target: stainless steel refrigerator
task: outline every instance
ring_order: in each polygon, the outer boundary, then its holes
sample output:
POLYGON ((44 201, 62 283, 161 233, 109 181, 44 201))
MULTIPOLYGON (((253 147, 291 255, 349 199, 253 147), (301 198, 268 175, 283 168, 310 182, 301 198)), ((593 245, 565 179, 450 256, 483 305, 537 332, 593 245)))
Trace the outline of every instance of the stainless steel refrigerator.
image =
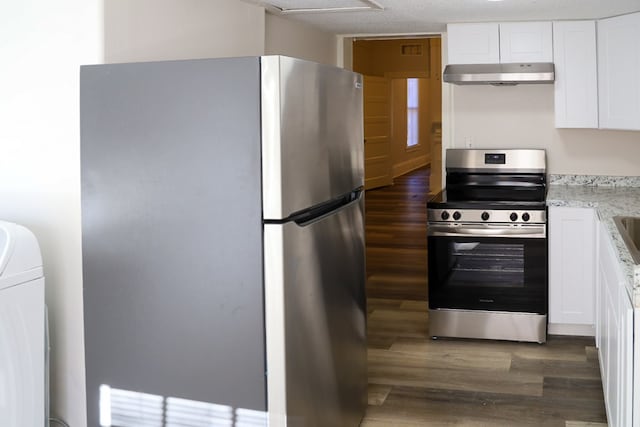
POLYGON ((342 69, 281 56, 254 57, 85 66, 81 68, 81 136, 82 226, 87 413, 89 426, 320 426, 358 426, 365 410, 367 385, 364 270, 362 76, 342 69))

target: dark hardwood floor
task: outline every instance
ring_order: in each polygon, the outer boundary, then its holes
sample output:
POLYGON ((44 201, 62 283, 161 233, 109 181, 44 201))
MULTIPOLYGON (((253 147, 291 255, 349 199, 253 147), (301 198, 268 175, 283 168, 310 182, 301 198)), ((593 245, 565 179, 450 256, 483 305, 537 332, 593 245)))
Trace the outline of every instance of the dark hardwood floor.
POLYGON ((366 228, 367 283, 367 295, 371 298, 382 298, 420 300, 427 300, 426 206, 429 178, 429 168, 424 168, 394 179, 394 185, 369 191, 365 194, 366 228))
POLYGON ((546 345, 495 341, 442 339, 433 341, 428 337, 427 290, 426 207, 429 170, 424 168, 395 179, 394 186, 368 191, 365 198, 366 212, 369 369, 369 404, 362 427, 400 426, 404 427, 454 425, 467 426, 606 426, 606 419, 596 350, 592 338, 550 336, 546 345))

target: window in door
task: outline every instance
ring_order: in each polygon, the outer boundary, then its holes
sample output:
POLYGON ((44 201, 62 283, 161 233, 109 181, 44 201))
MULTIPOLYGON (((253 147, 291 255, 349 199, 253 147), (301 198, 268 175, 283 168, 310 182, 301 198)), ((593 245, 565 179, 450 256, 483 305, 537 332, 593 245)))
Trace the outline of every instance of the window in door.
POLYGON ((419 81, 417 78, 408 78, 407 83, 407 148, 409 148, 417 146, 419 142, 419 81))

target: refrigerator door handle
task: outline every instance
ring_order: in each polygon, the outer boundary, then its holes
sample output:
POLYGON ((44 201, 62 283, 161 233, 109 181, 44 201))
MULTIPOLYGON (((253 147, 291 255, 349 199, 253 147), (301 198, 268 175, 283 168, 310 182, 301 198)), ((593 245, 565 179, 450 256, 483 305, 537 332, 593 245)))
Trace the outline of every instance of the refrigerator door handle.
POLYGON ((295 212, 281 220, 265 220, 265 224, 281 224, 289 222, 294 222, 298 225, 305 226, 312 223, 341 208, 359 200, 362 197, 363 187, 360 187, 326 202, 321 203, 312 207, 295 212))

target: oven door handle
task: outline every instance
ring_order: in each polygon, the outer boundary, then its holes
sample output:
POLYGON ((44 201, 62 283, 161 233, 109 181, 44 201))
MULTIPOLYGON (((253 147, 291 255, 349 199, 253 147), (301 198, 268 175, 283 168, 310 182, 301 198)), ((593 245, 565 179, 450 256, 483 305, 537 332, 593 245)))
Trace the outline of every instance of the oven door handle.
POLYGON ((428 225, 428 236, 459 237, 495 237, 518 238, 546 238, 546 225, 517 227, 469 227, 465 226, 453 227, 448 226, 428 225))

